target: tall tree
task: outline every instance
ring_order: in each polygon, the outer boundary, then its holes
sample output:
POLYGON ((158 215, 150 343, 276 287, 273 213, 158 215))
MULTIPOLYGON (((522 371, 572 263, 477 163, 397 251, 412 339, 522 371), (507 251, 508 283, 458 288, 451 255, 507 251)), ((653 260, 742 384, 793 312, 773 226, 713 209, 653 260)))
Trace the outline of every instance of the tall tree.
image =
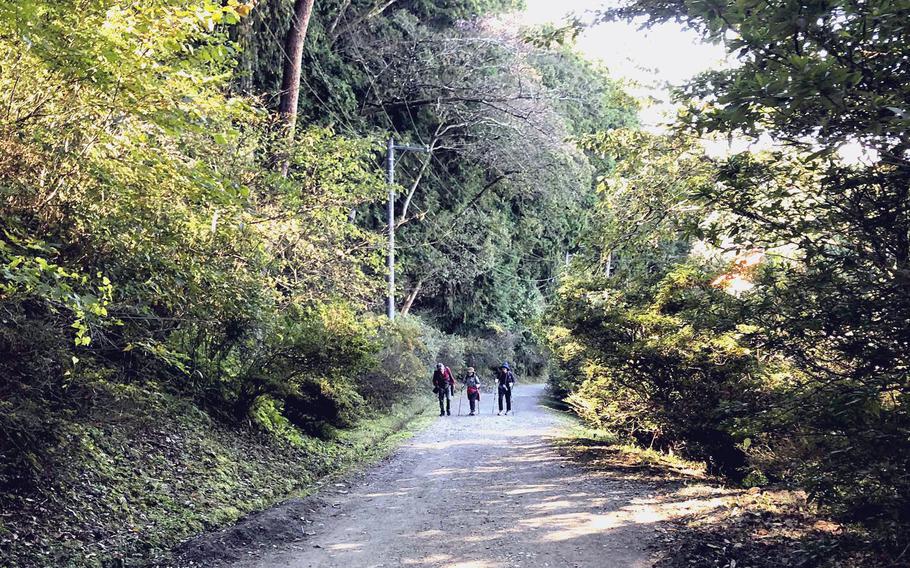
MULTIPOLYGON (((290 149, 293 145, 296 125, 300 86, 302 58, 305 40, 314 2, 314 0, 295 0, 294 9, 292 20, 284 41, 284 51, 286 56, 284 61, 279 110, 287 145, 286 153, 290 155, 290 149)), ((282 157, 280 164, 282 175, 287 177, 290 160, 286 157, 282 157)))

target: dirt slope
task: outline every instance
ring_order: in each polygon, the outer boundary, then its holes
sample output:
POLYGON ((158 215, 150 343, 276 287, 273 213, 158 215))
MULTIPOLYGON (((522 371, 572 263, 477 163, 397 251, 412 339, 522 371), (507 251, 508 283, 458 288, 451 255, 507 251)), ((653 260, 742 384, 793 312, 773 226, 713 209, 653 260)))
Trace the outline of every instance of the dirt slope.
POLYGON ((648 480, 599 474, 578 468, 548 443, 566 424, 566 420, 539 405, 542 385, 523 385, 517 388, 516 415, 504 417, 491 416, 491 395, 485 395, 481 416, 443 417, 402 447, 392 458, 351 483, 330 485, 311 500, 297 500, 248 521, 242 530, 251 543, 243 554, 233 554, 232 568, 368 568, 410 566, 469 568, 544 567, 640 568, 650 566, 648 548, 661 521, 715 505, 709 495, 694 495, 688 500, 670 496, 676 489, 648 480), (277 539, 268 536, 275 527, 299 536, 277 539), (259 544, 250 530, 262 532, 259 544))

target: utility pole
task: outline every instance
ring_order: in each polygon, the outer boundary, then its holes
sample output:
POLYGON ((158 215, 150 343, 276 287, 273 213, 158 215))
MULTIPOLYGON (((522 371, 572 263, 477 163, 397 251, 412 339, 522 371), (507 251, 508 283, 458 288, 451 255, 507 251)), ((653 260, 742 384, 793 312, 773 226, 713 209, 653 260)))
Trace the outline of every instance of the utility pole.
POLYGON ((395 316, 395 200, 396 196, 394 187, 395 155, 396 150, 400 151, 429 152, 429 146, 412 146, 396 144, 394 138, 390 136, 387 145, 387 165, 388 203, 387 207, 388 225, 388 245, 387 266, 388 272, 387 315, 390 320, 394 320, 395 316))

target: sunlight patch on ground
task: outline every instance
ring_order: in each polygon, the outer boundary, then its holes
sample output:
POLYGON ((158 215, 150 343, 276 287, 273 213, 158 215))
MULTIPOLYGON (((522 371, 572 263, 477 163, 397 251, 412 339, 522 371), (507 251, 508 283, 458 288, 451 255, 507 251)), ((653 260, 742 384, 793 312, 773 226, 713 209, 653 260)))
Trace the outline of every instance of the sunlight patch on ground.
POLYGON ((405 488, 392 492, 388 492, 368 493, 362 496, 368 499, 372 499, 388 497, 398 497, 407 495, 412 488, 405 488))
MULTIPOLYGON (((469 467, 463 468, 440 468, 433 471, 428 475, 435 476, 450 476, 458 474, 471 475, 479 475, 489 473, 498 473, 507 471, 510 469, 505 466, 490 466, 472 467, 468 464, 469 467)), ((465 460, 469 462, 471 460, 465 460)))
POLYGON ((401 561, 403 565, 411 565, 450 566, 452 561, 452 556, 447 554, 435 554, 431 555, 428 555, 418 559, 412 558, 403 558, 401 561))
POLYGON ((534 493, 538 493, 555 490, 558 486, 554 484, 541 484, 539 485, 533 485, 511 490, 504 492, 508 495, 520 495, 534 493))
POLYGON ((542 455, 533 457, 524 456, 516 458, 506 458, 501 461, 508 463, 516 463, 520 464, 523 463, 536 462, 538 463, 543 462, 547 462, 545 463, 560 461, 558 462, 565 461, 551 456, 542 455))
POLYGON ((690 486, 682 487, 669 497, 704 497, 717 495, 718 496, 725 496, 730 494, 730 490, 719 487, 715 487, 707 485, 692 485, 690 486))
MULTIPOLYGON (((634 501, 634 505, 617 510, 599 514, 587 512, 552 514, 524 520, 520 523, 529 528, 547 532, 542 540, 546 542, 559 542, 593 535, 602 534, 629 524, 648 524, 660 522, 691 514, 718 508, 724 506, 726 499, 718 497, 711 499, 691 499, 661 503, 653 499, 639 499, 634 501)), ((560 506, 553 509, 565 508, 573 506, 591 506, 590 502, 555 501, 560 506)), ((537 510, 543 508, 536 505, 537 510)))
POLYGON ((477 544, 483 544, 493 542, 497 542, 507 534, 507 531, 499 530, 495 530, 470 536, 465 537, 461 539, 464 543, 477 544))
POLYGON ((486 439, 465 439, 463 440, 454 440, 418 443, 411 443, 410 447, 420 450, 445 450, 451 448, 462 446, 481 446, 500 445, 501 441, 486 439))
POLYGON ((541 539, 546 542, 558 542, 591 535, 603 533, 622 526, 630 522, 629 514, 619 511, 601 515, 587 513, 569 513, 555 514, 524 520, 521 524, 533 529, 548 531, 541 539))
POLYGON ((597 508, 605 506, 609 501, 608 499, 598 498, 591 498, 583 501, 579 501, 563 499, 549 500, 542 502, 529 505, 526 507, 540 513, 550 512, 574 507, 597 508))
POLYGON ((550 512, 579 506, 577 502, 563 499, 559 500, 554 500, 542 503, 528 505, 528 508, 540 512, 550 512))
POLYGON ((326 547, 330 550, 335 551, 352 551, 359 550, 363 547, 363 543, 339 543, 337 544, 333 544, 326 547))

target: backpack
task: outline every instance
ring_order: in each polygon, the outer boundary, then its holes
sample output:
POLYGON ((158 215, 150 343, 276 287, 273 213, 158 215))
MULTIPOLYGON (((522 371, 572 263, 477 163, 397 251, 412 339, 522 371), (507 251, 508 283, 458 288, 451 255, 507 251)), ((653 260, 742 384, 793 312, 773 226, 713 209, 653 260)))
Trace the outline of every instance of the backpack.
POLYGON ((434 388, 434 393, 436 388, 448 388, 454 381, 453 375, 450 370, 447 366, 443 366, 443 371, 434 370, 433 380, 434 388), (437 385, 436 373, 441 373, 441 384, 437 385))

